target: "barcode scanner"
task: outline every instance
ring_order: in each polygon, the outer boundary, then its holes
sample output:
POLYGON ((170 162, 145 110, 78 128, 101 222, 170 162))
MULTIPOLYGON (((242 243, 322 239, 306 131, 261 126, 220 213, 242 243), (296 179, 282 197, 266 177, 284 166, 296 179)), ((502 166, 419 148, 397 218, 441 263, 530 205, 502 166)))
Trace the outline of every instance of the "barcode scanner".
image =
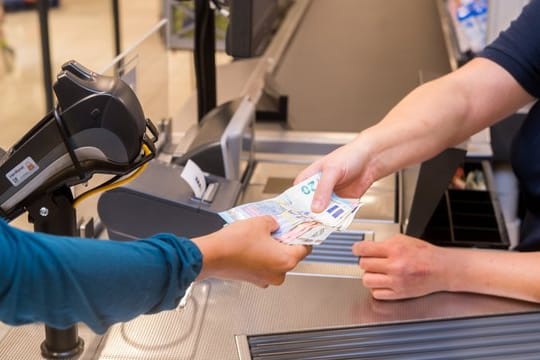
POLYGON ((69 61, 63 65, 54 85, 54 90, 58 103, 56 107, 42 119, 11 148, 0 157, 0 216, 10 220, 22 213, 35 196, 54 191, 63 186, 71 186, 88 181, 96 173, 119 175, 127 174, 151 159, 155 153, 154 143, 157 139, 157 130, 149 119, 145 118, 142 108, 133 90, 124 82, 117 78, 101 75, 91 71, 75 61, 69 61))

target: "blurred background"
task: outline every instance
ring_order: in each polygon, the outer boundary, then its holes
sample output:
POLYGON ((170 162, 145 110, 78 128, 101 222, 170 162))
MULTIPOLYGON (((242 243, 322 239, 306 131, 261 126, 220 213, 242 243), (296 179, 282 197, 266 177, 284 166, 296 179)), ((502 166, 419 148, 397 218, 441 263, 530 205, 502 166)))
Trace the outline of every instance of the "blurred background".
MULTIPOLYGON (((0 42, 2 53, 0 59, 0 148, 6 150, 14 144, 36 123, 48 112, 43 76, 42 52, 38 6, 35 0, 24 0, 10 1, 4 0, 2 8, 0 42)), ((113 8, 114 0, 50 0, 48 14, 51 68, 53 83, 63 63, 73 59, 90 69, 101 73, 112 61, 116 55, 113 8)), ((162 94, 169 94, 169 113, 174 113, 193 92, 195 85, 191 35, 186 27, 190 23, 189 12, 177 14, 177 25, 186 37, 185 41, 167 52, 169 70, 169 89, 162 94)), ((160 0, 118 0, 121 51, 128 49, 136 43, 163 17, 164 2, 160 0)), ((27 228, 26 217, 22 216, 14 222, 15 226, 27 228)), ((219 51, 216 60, 221 63, 229 61, 229 57, 219 51)), ((178 2, 179 12, 190 7, 192 2, 178 2)))
MULTIPOLYGON (((0 42, 2 49, 0 60, 0 147, 7 149, 47 112, 43 80, 43 73, 38 10, 35 0, 3 1, 4 14, 1 24, 2 30, 0 42)), ((72 59, 76 60, 93 71, 100 72, 115 58, 115 47, 113 13, 113 0, 52 0, 50 4, 48 19, 52 76, 54 80, 63 63, 72 59)), ((159 0, 119 0, 120 42, 122 50, 126 49, 136 42, 155 24, 162 18, 163 2, 159 0)), ((172 99, 168 102, 172 108, 176 107, 193 92, 195 83, 192 56, 188 38, 185 49, 179 48, 168 52, 169 62, 170 86, 169 93, 172 99)), ((227 56, 221 53, 217 61, 228 61, 227 56)))

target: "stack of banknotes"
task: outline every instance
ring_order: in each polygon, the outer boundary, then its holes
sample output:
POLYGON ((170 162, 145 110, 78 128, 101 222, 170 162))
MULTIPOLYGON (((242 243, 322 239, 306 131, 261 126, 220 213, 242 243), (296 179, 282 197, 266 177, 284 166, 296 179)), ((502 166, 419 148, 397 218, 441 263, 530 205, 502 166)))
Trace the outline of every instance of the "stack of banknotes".
POLYGON ((271 215, 279 222, 279 229, 273 233, 273 237, 284 243, 291 244, 297 244, 316 245, 321 244, 333 231, 342 231, 349 227, 361 205, 359 199, 346 199, 333 194, 329 205, 322 213, 315 213, 311 211, 311 205, 316 187, 320 179, 319 173, 291 187, 277 197, 258 202, 243 204, 218 214, 228 223, 261 215, 271 215))

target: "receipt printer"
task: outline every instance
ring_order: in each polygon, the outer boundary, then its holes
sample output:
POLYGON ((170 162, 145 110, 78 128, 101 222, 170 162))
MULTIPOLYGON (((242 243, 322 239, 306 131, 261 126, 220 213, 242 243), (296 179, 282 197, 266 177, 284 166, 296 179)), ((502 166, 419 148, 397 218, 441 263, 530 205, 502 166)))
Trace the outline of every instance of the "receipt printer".
POLYGON ((230 180, 214 175, 206 175, 207 184, 216 184, 217 191, 211 198, 203 199, 196 198, 191 188, 181 177, 183 167, 175 164, 165 163, 155 160, 150 162, 148 168, 136 179, 128 185, 108 191, 101 195, 98 204, 98 213, 108 232, 109 238, 120 240, 129 240, 143 238, 162 232, 168 232, 187 237, 195 237, 207 234, 221 229, 225 223, 217 213, 234 207, 241 190, 241 182, 234 180, 230 180))

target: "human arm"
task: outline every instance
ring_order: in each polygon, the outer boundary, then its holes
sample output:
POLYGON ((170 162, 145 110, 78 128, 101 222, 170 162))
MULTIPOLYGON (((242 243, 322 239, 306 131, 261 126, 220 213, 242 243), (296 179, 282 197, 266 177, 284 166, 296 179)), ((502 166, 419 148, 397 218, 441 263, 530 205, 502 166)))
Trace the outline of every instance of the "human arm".
POLYGON ((421 240, 404 235, 398 235, 381 242, 364 241, 353 244, 353 253, 360 258, 359 265, 364 271, 362 281, 375 298, 383 300, 410 298, 417 297, 440 291, 479 293, 536 302, 540 302, 540 283, 537 278, 540 268, 540 252, 521 253, 505 251, 439 247, 421 240))
POLYGON ((158 234, 148 239, 129 242, 83 239, 20 231, 0 220, 0 320, 13 325, 19 325, 34 322, 43 322, 55 328, 65 328, 79 321, 85 323, 98 333, 104 332, 111 324, 129 320, 141 314, 157 312, 175 308, 189 285, 198 277, 229 275, 228 278, 257 282, 260 286, 281 281, 285 272, 310 251, 305 247, 296 247, 292 250, 283 250, 287 245, 279 244, 270 237, 270 229, 275 225, 272 220, 262 217, 236 223, 210 235, 192 241, 169 234, 158 234), (276 243, 276 247, 268 246, 269 242, 276 243))
POLYGON ((310 253, 312 247, 301 245, 290 246, 279 242, 271 237, 270 233, 278 229, 278 222, 270 216, 264 216, 246 220, 238 221, 228 225, 220 231, 193 240, 204 254, 202 271, 198 278, 216 277, 224 279, 233 279, 251 282, 261 287, 266 287, 270 284, 279 285, 283 283, 286 272, 292 270, 297 264, 301 260, 310 253))
POLYGON ((0 220, 0 320, 9 324, 18 325, 35 322, 43 322, 55 328, 65 328, 79 321, 85 323, 98 333, 103 333, 112 323, 129 320, 140 314, 174 308, 201 269, 202 255, 197 247, 188 240, 169 234, 159 234, 144 240, 129 242, 85 239, 21 231, 0 220))
POLYGON ((313 211, 322 211, 328 203, 332 191, 343 197, 360 197, 374 181, 412 164, 429 159, 448 147, 461 143, 471 135, 512 113, 533 99, 506 70, 491 60, 480 58, 476 58, 454 72, 422 85, 415 89, 401 101, 377 124, 363 131, 351 142, 337 149, 309 166, 297 176, 296 183, 318 172, 322 172, 322 176, 317 188, 312 205, 313 211))

